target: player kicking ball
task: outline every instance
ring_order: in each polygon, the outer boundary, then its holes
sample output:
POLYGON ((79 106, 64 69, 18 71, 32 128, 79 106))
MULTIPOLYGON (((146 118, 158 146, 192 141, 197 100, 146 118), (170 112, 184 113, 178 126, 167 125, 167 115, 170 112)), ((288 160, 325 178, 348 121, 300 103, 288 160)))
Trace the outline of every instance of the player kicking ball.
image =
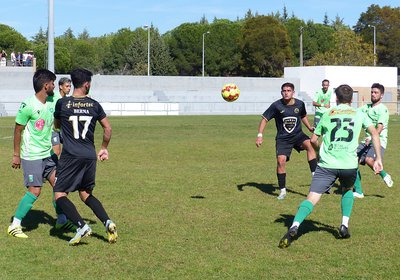
POLYGON ((319 151, 320 158, 314 175, 311 184, 309 193, 306 200, 300 203, 299 207, 292 224, 288 231, 281 239, 278 246, 281 248, 287 248, 297 236, 299 227, 308 215, 310 215, 314 208, 321 198, 322 194, 329 190, 335 181, 339 179, 342 192, 341 206, 342 212, 342 222, 339 228, 339 233, 342 238, 350 238, 349 225, 349 221, 354 202, 354 198, 352 189, 357 175, 358 159, 356 153, 360 132, 362 128, 366 128, 371 135, 372 141, 376 151, 376 158, 373 166, 375 173, 379 173, 383 168, 381 157, 379 135, 374 126, 370 118, 366 118, 363 112, 358 111, 350 106, 352 101, 353 93, 353 89, 347 85, 340 85, 335 91, 338 105, 327 111, 322 117, 311 138, 311 144, 318 150, 318 138, 322 136, 323 138, 321 147, 319 151))

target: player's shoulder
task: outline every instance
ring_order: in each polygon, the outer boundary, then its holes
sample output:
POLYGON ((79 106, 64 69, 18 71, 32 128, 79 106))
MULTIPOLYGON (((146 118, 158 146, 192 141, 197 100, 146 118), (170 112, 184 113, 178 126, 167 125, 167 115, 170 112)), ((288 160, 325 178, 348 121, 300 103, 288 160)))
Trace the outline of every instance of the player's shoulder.
POLYGON ((296 98, 294 98, 295 102, 295 104, 302 105, 305 103, 301 100, 296 98))

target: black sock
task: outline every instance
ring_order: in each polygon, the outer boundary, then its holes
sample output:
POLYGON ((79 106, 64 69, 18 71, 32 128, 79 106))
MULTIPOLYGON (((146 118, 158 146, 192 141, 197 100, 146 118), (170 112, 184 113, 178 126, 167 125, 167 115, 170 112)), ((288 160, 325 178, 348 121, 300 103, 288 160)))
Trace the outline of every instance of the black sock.
POLYGON ((65 196, 61 197, 56 200, 56 205, 61 208, 63 212, 71 222, 81 228, 85 225, 85 223, 80 215, 77 210, 74 204, 65 196))
POLYGON ((316 158, 313 159, 309 161, 308 160, 310 170, 311 172, 315 172, 317 166, 317 162, 318 163, 316 158))
POLYGON ((279 189, 282 189, 286 187, 286 173, 280 173, 282 174, 277 173, 278 183, 279 189))
POLYGON ((109 217, 106 212, 100 201, 95 197, 93 195, 89 195, 86 200, 85 203, 89 208, 91 208, 94 213, 103 224, 106 225, 107 220, 109 220, 109 217))

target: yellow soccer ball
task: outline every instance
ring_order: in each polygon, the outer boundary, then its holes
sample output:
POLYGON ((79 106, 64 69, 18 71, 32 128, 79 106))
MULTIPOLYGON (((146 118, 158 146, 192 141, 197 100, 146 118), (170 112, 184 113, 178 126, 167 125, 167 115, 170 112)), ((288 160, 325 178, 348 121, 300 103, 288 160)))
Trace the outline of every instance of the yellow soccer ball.
POLYGON ((235 84, 232 83, 224 85, 221 91, 221 94, 224 100, 228 102, 232 102, 237 100, 240 94, 240 90, 239 89, 235 84))

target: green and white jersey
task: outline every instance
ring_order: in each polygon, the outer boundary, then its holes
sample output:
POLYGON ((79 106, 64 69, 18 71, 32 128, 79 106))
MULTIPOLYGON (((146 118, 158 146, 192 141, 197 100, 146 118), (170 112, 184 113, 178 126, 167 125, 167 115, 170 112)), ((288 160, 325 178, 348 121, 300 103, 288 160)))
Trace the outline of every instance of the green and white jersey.
POLYGON ((16 123, 26 126, 22 134, 21 145, 21 158, 27 160, 33 160, 42 159, 48 157, 53 153, 52 148, 51 140, 54 118, 54 112, 55 104, 58 99, 52 95, 48 97, 45 104, 41 103, 34 95, 22 102, 16 117, 16 123))
MULTIPOLYGON (((380 103, 378 105, 374 106, 371 105, 373 104, 367 104, 361 107, 360 110, 367 114, 371 119, 376 129, 379 123, 383 125, 383 129, 380 134, 380 138, 381 146, 386 149, 387 144, 388 132, 389 112, 387 108, 384 104, 380 103)), ((366 136, 367 138, 371 138, 371 134, 366 131, 366 136)))
POLYGON ((358 167, 358 160, 356 152, 358 145, 358 141, 361 129, 366 128, 373 125, 371 119, 361 111, 353 108, 346 104, 341 104, 330 109, 322 117, 322 118, 314 132, 314 134, 324 137, 319 152, 320 157, 318 165, 325 168, 338 169, 353 169, 358 167))
POLYGON ((330 104, 331 94, 332 96, 332 90, 328 88, 327 92, 325 94, 322 89, 321 87, 316 93, 313 100, 315 102, 322 105, 321 107, 315 107, 315 115, 320 116, 322 116, 328 109, 323 106, 326 105, 330 104))

